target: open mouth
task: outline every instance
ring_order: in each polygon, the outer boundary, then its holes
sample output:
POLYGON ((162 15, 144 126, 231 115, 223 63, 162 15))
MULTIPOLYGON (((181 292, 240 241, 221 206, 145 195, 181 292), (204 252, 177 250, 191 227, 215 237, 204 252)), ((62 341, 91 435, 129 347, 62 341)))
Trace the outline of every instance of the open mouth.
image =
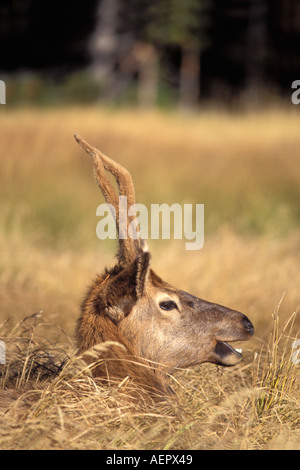
POLYGON ((226 331, 220 331, 217 337, 213 352, 213 362, 223 366, 232 366, 238 363, 242 360, 242 349, 237 348, 233 348, 227 341, 233 342, 240 341, 247 341, 253 336, 254 330, 253 324, 250 321, 246 316, 242 315, 242 319, 241 322, 243 326, 243 330, 235 333, 233 332, 227 336, 226 331))
POLYGON ((231 366, 236 364, 241 361, 242 357, 242 349, 236 348, 238 349, 235 349, 228 343, 224 341, 220 341, 218 340, 214 349, 214 359, 217 364, 225 366, 231 366))

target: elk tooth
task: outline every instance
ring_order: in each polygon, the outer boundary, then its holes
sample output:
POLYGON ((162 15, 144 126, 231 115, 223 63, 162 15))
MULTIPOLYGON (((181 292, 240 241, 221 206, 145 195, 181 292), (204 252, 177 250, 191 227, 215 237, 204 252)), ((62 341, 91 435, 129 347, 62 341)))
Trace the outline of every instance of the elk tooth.
POLYGON ((242 349, 240 348, 236 348, 235 351, 241 354, 242 353, 242 349))

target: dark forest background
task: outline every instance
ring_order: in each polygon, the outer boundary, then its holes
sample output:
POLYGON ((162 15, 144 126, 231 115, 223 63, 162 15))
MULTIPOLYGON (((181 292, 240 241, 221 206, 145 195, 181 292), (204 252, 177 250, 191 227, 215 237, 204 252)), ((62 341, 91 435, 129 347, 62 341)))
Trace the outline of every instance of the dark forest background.
POLYGON ((75 2, 24 0, 0 0, 0 79, 6 80, 8 103, 22 101, 51 103, 56 101, 91 102, 101 99, 112 102, 137 102, 144 106, 156 104, 181 104, 185 106, 194 106, 206 100, 231 103, 244 97, 249 102, 267 101, 271 97, 291 96, 291 83, 300 78, 300 0, 83 0, 75 2))

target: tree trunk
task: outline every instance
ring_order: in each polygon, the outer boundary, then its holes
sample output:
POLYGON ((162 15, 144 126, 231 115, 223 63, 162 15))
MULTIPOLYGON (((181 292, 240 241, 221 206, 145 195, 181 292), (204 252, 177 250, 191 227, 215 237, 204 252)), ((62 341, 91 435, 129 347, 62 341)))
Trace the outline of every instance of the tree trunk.
POLYGON ((102 84, 104 93, 107 97, 114 88, 114 70, 117 57, 118 40, 116 32, 117 30, 117 21, 119 5, 119 0, 101 0, 98 5, 96 27, 90 43, 90 49, 92 61, 91 68, 93 76, 102 84))
POLYGON ((261 95, 263 91, 265 75, 265 66, 267 51, 267 16, 268 6, 266 0, 251 0, 249 7, 249 17, 247 37, 246 60, 246 85, 247 95, 250 102, 256 104, 260 101, 261 95))
POLYGON ((139 79, 139 85, 138 100, 140 107, 147 108, 155 106, 157 97, 158 81, 158 58, 155 49, 152 45, 144 43, 137 43, 134 48, 134 55, 136 59, 138 65, 139 79))
POLYGON ((200 51, 194 48, 182 47, 181 57, 180 76, 180 106, 184 108, 195 108, 197 107, 200 95, 200 51))

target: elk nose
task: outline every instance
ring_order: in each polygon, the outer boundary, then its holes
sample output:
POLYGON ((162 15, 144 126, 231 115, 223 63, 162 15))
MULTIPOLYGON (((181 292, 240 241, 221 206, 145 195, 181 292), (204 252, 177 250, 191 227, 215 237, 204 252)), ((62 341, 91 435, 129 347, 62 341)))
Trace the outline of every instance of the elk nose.
POLYGON ((249 319, 245 316, 242 320, 242 323, 245 329, 250 336, 252 336, 254 332, 254 328, 253 325, 249 319))

